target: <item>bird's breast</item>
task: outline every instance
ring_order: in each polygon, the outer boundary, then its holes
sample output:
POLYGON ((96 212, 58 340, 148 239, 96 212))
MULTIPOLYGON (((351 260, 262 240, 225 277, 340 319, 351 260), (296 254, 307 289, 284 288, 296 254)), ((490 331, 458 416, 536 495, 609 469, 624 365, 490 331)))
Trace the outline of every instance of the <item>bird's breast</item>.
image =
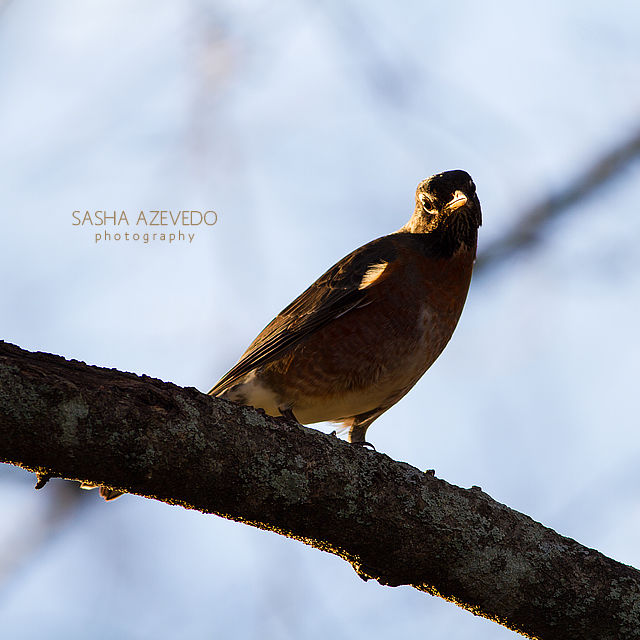
POLYGON ((300 422, 337 421, 394 404, 415 384, 442 352, 452 335, 462 311, 470 280, 473 257, 464 253, 445 260, 430 259, 417 255, 394 267, 380 288, 374 281, 368 288, 366 303, 336 318, 307 337, 284 356, 264 366, 238 390, 247 393, 247 403, 263 407, 270 413, 277 413, 279 406, 290 407, 300 422))
POLYGON ((383 407, 390 407, 409 391, 438 357, 451 337, 457 318, 447 313, 443 314, 424 303, 409 312, 398 309, 394 319, 381 310, 369 309, 369 328, 357 323, 343 333, 332 332, 334 349, 325 345, 324 354, 317 350, 305 357, 305 348, 301 349, 288 374, 280 379, 283 391, 281 395, 293 405, 295 415, 303 424, 324 421, 339 421, 383 407))

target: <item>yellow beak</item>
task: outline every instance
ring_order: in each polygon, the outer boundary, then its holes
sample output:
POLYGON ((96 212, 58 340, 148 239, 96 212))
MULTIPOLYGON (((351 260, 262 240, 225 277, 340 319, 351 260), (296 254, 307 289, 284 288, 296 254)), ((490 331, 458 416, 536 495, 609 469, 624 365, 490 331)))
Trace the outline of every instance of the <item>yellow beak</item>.
POLYGON ((453 195, 453 197, 446 205, 444 209, 450 213, 456 210, 465 205, 468 201, 467 197, 461 190, 456 190, 453 195))

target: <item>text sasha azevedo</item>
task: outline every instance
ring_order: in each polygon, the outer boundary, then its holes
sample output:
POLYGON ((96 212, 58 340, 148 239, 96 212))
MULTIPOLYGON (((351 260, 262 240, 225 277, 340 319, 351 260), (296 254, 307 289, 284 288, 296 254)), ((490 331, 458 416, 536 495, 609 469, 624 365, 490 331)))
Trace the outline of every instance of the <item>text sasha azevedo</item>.
MULTIPOLYGON (((157 226, 198 226, 202 224, 209 226, 215 225, 218 217, 216 211, 208 210, 203 212, 196 210, 182 210, 175 213, 171 210, 140 210, 134 225, 157 226)), ((74 210, 72 214, 74 221, 73 226, 87 225, 96 226, 109 225, 118 226, 123 225, 130 226, 129 220, 125 210, 109 212, 105 210, 88 211, 74 210)))

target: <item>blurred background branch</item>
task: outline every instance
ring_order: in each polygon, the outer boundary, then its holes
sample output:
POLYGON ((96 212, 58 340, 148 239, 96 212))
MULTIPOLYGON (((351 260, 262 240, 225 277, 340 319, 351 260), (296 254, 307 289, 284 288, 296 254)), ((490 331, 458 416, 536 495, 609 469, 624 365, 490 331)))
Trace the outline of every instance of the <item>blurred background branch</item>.
MULTIPOLYGON (((2 541, 0 548, 0 600, 6 598, 21 577, 27 575, 34 561, 45 553, 47 548, 59 535, 63 535, 69 526, 73 525, 82 506, 87 504, 87 493, 79 489, 79 484, 55 478, 47 485, 48 491, 41 494, 42 499, 37 506, 30 510, 28 514, 20 513, 4 522, 2 541)), ((2 482, 8 482, 7 473, 3 473, 2 482)))
MULTIPOLYGON (((561 184, 554 193, 545 196, 515 216, 510 229, 479 252, 474 272, 486 276, 487 272, 502 265, 506 261, 516 258, 519 253, 540 247, 549 237, 549 225, 614 181, 622 178, 629 166, 640 158, 640 127, 635 133, 604 153, 586 162, 586 168, 580 173, 568 179, 565 184, 561 184)), ((616 224, 616 210, 604 214, 611 218, 612 224, 616 224)), ((630 202, 628 206, 637 208, 637 202, 630 202)))

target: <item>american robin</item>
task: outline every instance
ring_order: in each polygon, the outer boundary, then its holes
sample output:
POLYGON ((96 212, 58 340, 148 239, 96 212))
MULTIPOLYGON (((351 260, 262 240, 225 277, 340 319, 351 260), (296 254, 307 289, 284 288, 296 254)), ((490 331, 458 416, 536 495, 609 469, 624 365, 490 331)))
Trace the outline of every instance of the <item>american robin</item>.
POLYGON ((340 260, 272 320, 250 345, 236 365, 208 392, 212 395, 265 410, 268 415, 290 417, 304 424, 328 421, 347 427, 350 443, 365 443, 365 434, 372 422, 403 397, 435 361, 449 341, 458 322, 467 295, 476 253, 478 229, 481 224, 481 209, 473 181, 465 171, 457 170, 437 174, 418 184, 413 215, 400 230, 367 243, 340 260))

